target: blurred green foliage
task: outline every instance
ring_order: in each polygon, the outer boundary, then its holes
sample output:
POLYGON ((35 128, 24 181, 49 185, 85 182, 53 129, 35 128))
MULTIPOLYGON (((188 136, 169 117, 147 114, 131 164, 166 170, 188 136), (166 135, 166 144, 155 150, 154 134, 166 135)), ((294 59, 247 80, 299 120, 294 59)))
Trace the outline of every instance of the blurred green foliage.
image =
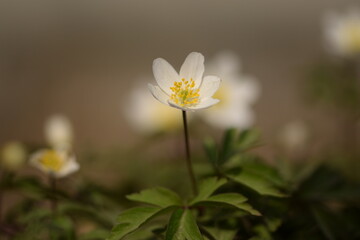
MULTIPOLYGON (((69 188, 67 180, 58 182, 59 188, 55 190, 34 176, 25 176, 10 172, 3 172, 0 185, 3 196, 10 192, 19 194, 19 200, 2 214, 0 239, 58 239, 91 240, 103 239, 148 240, 164 239, 213 240, 250 239, 255 240, 266 239, 360 239, 360 183, 346 177, 340 169, 336 169, 324 162, 318 161, 314 164, 294 162, 285 158, 273 164, 254 153, 253 149, 261 146, 259 130, 238 131, 230 128, 219 142, 210 138, 204 140, 204 151, 194 152, 197 174, 199 182, 199 192, 194 196, 187 191, 189 182, 186 174, 177 161, 165 164, 153 162, 138 164, 133 163, 146 159, 147 153, 138 153, 135 159, 122 166, 122 171, 128 171, 129 175, 117 184, 106 187, 85 179, 69 188), (163 165, 156 174, 148 168, 152 164, 154 168, 163 165), (284 171, 284 164, 289 164, 291 171, 284 171), (150 185, 154 187, 143 190, 144 186, 150 185), (51 208, 53 201, 57 204, 55 209, 51 208), (134 202, 140 202, 141 206, 134 202)), ((116 161, 123 153, 109 155, 116 161)), ((100 161, 102 155, 93 156, 93 161, 100 161)))

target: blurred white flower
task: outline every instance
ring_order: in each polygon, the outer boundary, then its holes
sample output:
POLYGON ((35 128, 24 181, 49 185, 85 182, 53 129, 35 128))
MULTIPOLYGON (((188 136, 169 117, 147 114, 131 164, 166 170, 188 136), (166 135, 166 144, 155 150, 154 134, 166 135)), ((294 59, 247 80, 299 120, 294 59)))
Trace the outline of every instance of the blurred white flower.
POLYGON ((57 178, 61 178, 66 176, 78 170, 79 169, 79 165, 76 160, 74 155, 70 154, 66 151, 61 150, 43 149, 33 154, 30 158, 30 163, 35 167, 47 174, 50 174, 57 178))
POLYGON ((241 73, 241 64, 237 55, 232 52, 225 51, 216 55, 213 60, 208 63, 207 68, 209 74, 216 72, 222 80, 222 83, 219 89, 214 95, 214 97, 221 100, 221 102, 207 111, 201 112, 201 116, 210 124, 217 127, 224 128, 233 127, 239 129, 244 129, 253 125, 255 117, 252 106, 259 97, 260 89, 260 85, 254 78, 241 73))
POLYGON ((72 144, 73 138, 73 131, 72 126, 70 121, 67 117, 63 115, 58 114, 52 116, 46 121, 45 126, 45 137, 47 141, 50 146, 57 149, 70 150, 72 144))
POLYGON ((0 162, 1 166, 8 170, 14 170, 18 169, 22 166, 23 166, 26 160, 27 155, 26 150, 24 145, 18 142, 8 142, 2 149, 0 158, 0 162))
POLYGON ((324 27, 325 35, 327 46, 331 52, 338 55, 345 56, 349 55, 360 54, 360 9, 350 9, 348 12, 342 15, 332 12, 325 15, 324 27))
POLYGON ((281 132, 280 133, 280 142, 283 147, 289 152, 298 152, 304 149, 309 139, 309 130, 307 126, 304 122, 300 121, 294 121, 285 125, 281 132))
POLYGON ((141 132, 150 133, 165 131, 170 131, 175 129, 179 129, 182 125, 180 113, 177 109, 171 108, 163 104, 153 100, 153 98, 149 92, 147 88, 138 87, 133 89, 131 93, 130 98, 127 102, 130 103, 125 105, 126 116, 128 119, 130 124, 137 130, 141 132))
POLYGON ((219 100, 212 97, 219 87, 220 83, 220 78, 215 76, 207 76, 203 78, 204 68, 204 57, 201 53, 192 52, 186 58, 178 74, 170 64, 165 60, 161 58, 155 59, 153 63, 153 71, 156 81, 159 86, 155 86, 151 84, 148 85, 151 92, 155 98, 164 104, 183 110, 195 110, 207 108, 219 102, 219 100))

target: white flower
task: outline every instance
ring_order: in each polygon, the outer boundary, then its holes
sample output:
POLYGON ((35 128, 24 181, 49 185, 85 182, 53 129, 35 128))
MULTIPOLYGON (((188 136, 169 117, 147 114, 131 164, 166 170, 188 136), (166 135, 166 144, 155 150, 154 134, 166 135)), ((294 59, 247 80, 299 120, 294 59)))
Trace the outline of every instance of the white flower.
POLYGON ((329 50, 334 53, 343 56, 351 55, 360 53, 360 13, 359 9, 351 9, 345 14, 341 15, 334 13, 328 13, 325 17, 324 26, 325 36, 329 50))
POLYGON ((22 144, 18 142, 8 142, 2 149, 0 159, 0 163, 3 168, 10 170, 14 170, 18 169, 25 163, 26 159, 26 153, 25 146, 22 144))
POLYGON ((148 85, 151 92, 155 98, 164 104, 183 110, 195 110, 207 108, 219 102, 219 100, 212 98, 213 94, 218 90, 220 83, 220 78, 213 76, 206 76, 203 80, 204 66, 204 56, 199 53, 193 52, 188 55, 181 68, 179 74, 174 69, 167 61, 161 58, 155 59, 153 63, 153 71, 156 81, 159 86, 155 86, 151 84, 148 85))
POLYGON ((69 150, 71 147, 73 139, 73 131, 71 123, 67 117, 59 114, 58 115, 54 115, 52 116, 46 121, 45 126, 45 136, 47 141, 50 146, 54 148, 59 149, 69 150))
POLYGON ((179 129, 182 125, 179 111, 177 109, 171 108, 157 101, 153 101, 153 98, 149 92, 147 88, 135 87, 131 93, 130 98, 127 102, 125 110, 126 114, 130 124, 137 130, 141 132, 147 133, 151 133, 179 129))
POLYGON ((201 115, 208 123, 216 127, 225 128, 233 127, 239 129, 244 129, 253 125, 255 117, 252 106, 259 96, 260 86, 258 82, 252 77, 241 74, 240 69, 241 64, 239 58, 235 53, 224 51, 215 56, 215 57, 207 66, 209 73, 215 72, 218 73, 222 80, 222 83, 217 93, 213 96, 221 100, 221 102, 207 111, 202 112, 201 115))
POLYGON ((80 165, 76 161, 75 156, 68 153, 68 152, 61 150, 44 149, 36 152, 30 158, 30 163, 35 167, 48 174, 51 174, 57 178, 64 177, 78 170, 80 165))
POLYGON ((309 138, 309 131, 307 126, 304 122, 300 121, 294 121, 285 125, 280 134, 280 141, 282 145, 287 151, 292 152, 297 152, 303 150, 309 138))

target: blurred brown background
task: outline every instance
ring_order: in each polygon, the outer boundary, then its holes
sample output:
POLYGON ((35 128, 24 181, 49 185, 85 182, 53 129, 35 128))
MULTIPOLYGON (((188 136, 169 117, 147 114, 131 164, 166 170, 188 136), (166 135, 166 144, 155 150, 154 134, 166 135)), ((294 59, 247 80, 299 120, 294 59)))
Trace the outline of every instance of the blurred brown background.
POLYGON ((153 59, 163 56, 178 69, 189 52, 198 51, 205 55, 205 60, 222 50, 233 50, 241 57, 244 73, 255 76, 262 84, 262 94, 256 105, 257 124, 269 141, 287 121, 299 119, 312 122, 320 133, 326 133, 326 137, 330 139, 336 125, 333 113, 304 104, 301 94, 301 81, 309 64, 326 54, 323 46, 322 21, 324 13, 329 10, 342 10, 355 5, 357 1, 343 0, 288 0, 254 0, 232 1, 204 0, 168 1, 164 0, 88 1, 23 1, 0 1, 0 144, 9 140, 16 140, 43 143, 43 123, 50 114, 65 113, 73 122, 78 146, 95 146, 101 148, 128 143, 134 136, 124 116, 123 106, 133 81, 144 75, 152 75, 151 67, 153 59))

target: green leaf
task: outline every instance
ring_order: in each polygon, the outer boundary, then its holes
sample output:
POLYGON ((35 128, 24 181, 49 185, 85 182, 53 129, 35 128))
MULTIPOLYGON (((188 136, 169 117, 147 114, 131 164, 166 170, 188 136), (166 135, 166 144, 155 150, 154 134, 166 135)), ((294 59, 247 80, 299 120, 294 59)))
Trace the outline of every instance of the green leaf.
POLYGON ((233 174, 228 175, 228 177, 234 181, 246 186, 247 187, 252 189, 258 193, 262 195, 265 195, 277 197, 286 197, 286 195, 282 193, 265 179, 257 175, 250 173, 246 171, 241 171, 240 173, 235 175, 233 174))
POLYGON ((53 234, 55 229, 56 229, 58 233, 55 235, 59 235, 62 236, 67 239, 72 240, 70 239, 75 239, 75 233, 74 224, 71 218, 63 215, 58 215, 52 219, 51 226, 55 228, 54 230, 51 231, 53 234))
POLYGON ((183 203, 182 202, 179 196, 174 192, 168 189, 160 187, 149 189, 144 190, 139 193, 137 193, 126 196, 129 200, 141 202, 146 203, 165 208, 165 207, 172 206, 179 206, 183 203))
POLYGON ((282 225, 282 220, 279 218, 268 218, 266 219, 265 219, 267 226, 269 230, 269 231, 274 232, 282 225))
POLYGON ((181 224, 181 220, 184 212, 184 209, 178 208, 180 209, 175 210, 172 215, 169 221, 168 226, 166 232, 166 240, 173 240, 181 224))
POLYGON ((183 220, 182 222, 183 228, 179 228, 183 231, 183 235, 184 235, 186 239, 191 240, 203 240, 203 238, 200 232, 195 219, 192 213, 189 209, 186 209, 183 215, 183 220))
POLYGON ((222 202, 226 202, 231 204, 236 203, 236 204, 241 203, 243 203, 247 201, 247 198, 244 196, 240 194, 236 193, 222 193, 224 194, 220 194, 212 196, 205 200, 207 201, 222 202))
POLYGON ((212 178, 208 178, 202 181, 199 186, 199 192, 197 196, 191 201, 190 205, 192 205, 198 202, 206 199, 210 196, 219 188, 224 185, 227 181, 226 179, 222 178, 220 179, 216 177, 210 177, 212 178))
POLYGON ((252 147, 258 143, 260 134, 258 130, 254 129, 248 129, 250 130, 245 130, 243 131, 239 134, 238 143, 242 150, 244 150, 252 147))
POLYGON ((127 210, 120 214, 117 220, 118 224, 113 227, 111 234, 106 240, 117 240, 121 239, 130 233, 134 231, 154 217, 164 213, 171 208, 148 207, 138 207, 127 210))
POLYGON ((231 229, 212 228, 204 228, 214 239, 219 240, 227 240, 234 239, 236 234, 238 230, 239 229, 232 230, 234 229, 229 230, 231 229))
POLYGON ((273 237, 272 239, 271 234, 265 225, 256 225, 253 229, 253 230, 255 233, 257 235, 251 238, 249 239, 251 240, 273 240, 273 237))
POLYGON ((192 240, 204 240, 197 225, 196 221, 191 211, 192 210, 179 208, 175 210, 170 219, 167 230, 165 239, 168 240, 185 240, 183 239, 192 240))
POLYGON ((266 163, 261 162, 247 161, 249 162, 244 162, 242 165, 243 171, 245 171, 249 173, 265 180, 271 184, 275 186, 285 186, 286 184, 282 177, 281 177, 279 173, 275 168, 265 164, 266 163))
POLYGON ((223 193, 225 194, 221 194, 215 195, 203 200, 204 201, 197 202, 198 206, 200 204, 205 204, 218 206, 220 204, 227 206, 238 208, 238 209, 243 210, 253 215, 257 215, 257 216, 261 215, 258 211, 252 208, 250 204, 244 203, 248 200, 247 199, 246 197, 240 194, 236 193, 223 193))
POLYGON ((223 164, 233 155, 234 151, 233 152, 235 141, 236 136, 237 132, 236 129, 232 128, 226 131, 222 142, 222 146, 219 155, 218 164, 221 165, 223 164))
POLYGON ((208 158, 212 165, 216 168, 218 167, 218 154, 217 147, 215 142, 212 138, 208 138, 206 139, 205 139, 204 143, 203 143, 206 154, 208 158))

